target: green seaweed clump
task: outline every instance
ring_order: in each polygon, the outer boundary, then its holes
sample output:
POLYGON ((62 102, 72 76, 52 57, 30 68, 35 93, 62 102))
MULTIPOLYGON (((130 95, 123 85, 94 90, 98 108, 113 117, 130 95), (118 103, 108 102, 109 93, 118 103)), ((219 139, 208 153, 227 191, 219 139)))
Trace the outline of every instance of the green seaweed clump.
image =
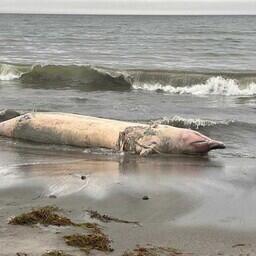
POLYGON ((40 224, 48 226, 48 225, 61 226, 67 226, 74 225, 74 224, 69 218, 62 216, 59 215, 55 213, 58 209, 58 208, 50 206, 45 206, 45 207, 34 209, 30 212, 21 214, 21 215, 12 218, 9 222, 9 224, 16 225, 29 225, 40 224))
POLYGON ((93 249, 105 252, 109 252, 113 251, 113 250, 111 246, 111 241, 105 234, 100 231, 98 231, 87 235, 75 234, 67 236, 64 237, 65 241, 67 245, 77 247, 88 254, 93 249))

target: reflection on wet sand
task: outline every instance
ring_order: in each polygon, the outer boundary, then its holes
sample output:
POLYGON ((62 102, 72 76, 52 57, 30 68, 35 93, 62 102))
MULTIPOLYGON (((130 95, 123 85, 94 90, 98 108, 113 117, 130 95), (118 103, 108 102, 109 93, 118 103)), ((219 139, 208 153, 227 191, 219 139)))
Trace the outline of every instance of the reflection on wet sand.
POLYGON ((126 154, 122 155, 114 153, 110 151, 98 151, 92 152, 87 150, 84 152, 80 149, 69 147, 61 147, 49 145, 36 144, 19 141, 13 141, 1 139, 2 161, 2 173, 3 177, 2 188, 6 188, 14 186, 39 186, 44 188, 40 196, 48 196, 53 194, 57 196, 65 196, 80 192, 96 198, 105 197, 117 189, 122 190, 132 190, 137 191, 142 189, 147 190, 169 190, 171 186, 178 185, 173 181, 178 177, 199 177, 205 174, 205 169, 212 171, 221 167, 218 162, 210 160, 206 157, 189 157, 173 156, 169 158, 156 156, 151 158, 142 158, 134 155, 126 154), (82 175, 87 179, 80 179, 82 175), (166 185, 164 183, 168 181, 166 185))
POLYGON ((246 227, 254 227, 253 222, 254 218, 251 214, 255 199, 254 181, 255 179, 253 159, 247 159, 246 163, 240 160, 227 158, 225 164, 218 158, 210 157, 189 157, 179 156, 142 158, 134 155, 126 154, 122 155, 111 152, 85 152, 68 148, 63 149, 41 145, 26 144, 25 148, 10 145, 0 149, 3 151, 2 157, 1 176, 2 181, 0 189, 14 189, 18 187, 34 188, 35 193, 34 197, 46 198, 53 194, 57 198, 69 196, 81 196, 96 203, 106 201, 115 208, 116 202, 122 205, 126 204, 126 208, 140 207, 140 200, 145 194, 149 197, 152 210, 161 208, 157 215, 161 215, 167 222, 171 219, 168 213, 173 207, 179 212, 184 213, 175 220, 176 225, 221 225, 241 227, 241 223, 246 227), (243 203, 244 212, 240 206, 240 199, 243 203), (243 173, 240 172, 243 167, 243 173))
MULTIPOLYGON (((95 198, 102 198, 108 196, 116 191, 131 191, 136 192, 165 191, 176 190, 180 192, 184 192, 196 183, 193 179, 201 179, 209 172, 220 172, 222 167, 217 161, 213 161, 206 157, 183 157, 179 156, 165 157, 142 158, 137 156, 128 154, 122 155, 115 154, 105 155, 87 153, 81 154, 79 158, 77 154, 75 159, 72 158, 72 154, 65 157, 62 155, 56 158, 56 156, 50 157, 45 155, 44 162, 38 162, 35 158, 30 164, 31 158, 28 159, 28 163, 20 164, 9 167, 8 172, 8 182, 4 183, 5 188, 7 184, 16 186, 18 181, 26 186, 35 184, 43 187, 43 191, 40 196, 48 196, 53 194, 59 197, 73 194, 79 192, 95 198)), ((16 153, 20 154, 20 150, 16 153)))

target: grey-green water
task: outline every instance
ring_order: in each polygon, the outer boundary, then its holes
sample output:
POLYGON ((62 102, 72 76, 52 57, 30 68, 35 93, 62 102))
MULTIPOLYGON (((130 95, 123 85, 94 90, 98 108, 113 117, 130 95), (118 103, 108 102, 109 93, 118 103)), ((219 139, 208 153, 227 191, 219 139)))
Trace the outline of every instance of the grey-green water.
MULTIPOLYGON (((256 139, 256 61, 256 16, 92 16, 40 15, 14 15, 0 14, 0 108, 9 108, 27 111, 58 111, 145 122, 156 121, 177 126, 197 129, 209 136, 224 142, 228 148, 221 151, 211 152, 208 158, 182 158, 174 156, 169 159, 157 157, 148 160, 128 158, 99 150, 94 151, 23 143, 0 138, 0 172, 3 176, 2 188, 16 185, 20 174, 23 178, 30 175, 30 165, 36 166, 35 170, 40 170, 40 163, 64 162, 66 158, 75 160, 78 156, 85 159, 97 157, 96 161, 113 160, 118 167, 116 171, 129 176, 127 187, 138 189, 137 175, 141 174, 141 184, 150 191, 152 180, 147 184, 147 170, 156 171, 157 189, 163 186, 183 192, 188 196, 192 193, 213 205, 205 205, 192 215, 196 223, 200 223, 200 215, 209 215, 208 222, 214 225, 222 219, 234 217, 233 224, 240 228, 244 222, 248 227, 254 222, 254 216, 248 213, 255 197, 254 185, 255 181, 256 139), (242 200, 244 211, 239 207, 242 200), (230 208, 224 208, 229 202, 230 208), (178 182, 173 176, 178 176, 178 182)), ((123 193, 127 193, 125 186, 123 193)), ((190 221, 189 217, 183 221, 190 221)))

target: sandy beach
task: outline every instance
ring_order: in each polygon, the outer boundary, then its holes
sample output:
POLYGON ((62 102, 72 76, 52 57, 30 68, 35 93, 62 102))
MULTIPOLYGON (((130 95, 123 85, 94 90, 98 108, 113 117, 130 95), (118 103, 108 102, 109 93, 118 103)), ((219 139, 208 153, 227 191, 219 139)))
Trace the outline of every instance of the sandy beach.
MULTIPOLYGON (((238 14, 247 6, 251 14, 256 6, 252 1, 211 1, 194 1, 129 0, 115 1, 109 7, 127 4, 127 11, 138 11, 134 3, 139 2, 152 11, 155 15, 76 15, 70 11, 74 7, 79 8, 78 1, 56 0, 47 1, 15 0, 1 0, 0 9, 0 110, 12 109, 21 113, 36 112, 63 112, 147 124, 161 124, 195 130, 226 145, 225 149, 211 151, 208 156, 180 155, 140 157, 97 148, 80 148, 32 143, 0 137, 0 256, 49 256, 86 255, 84 248, 92 255, 127 256, 218 256, 256 256, 255 234, 256 230, 256 174, 255 170, 256 148, 256 64, 255 60, 256 44, 255 30, 256 16, 251 15, 177 15, 157 15, 157 6, 167 12, 168 2, 184 11, 191 11, 195 7, 205 6, 203 13, 209 13, 219 7, 217 14, 230 13, 236 6, 238 14), (19 5, 27 13, 30 9, 33 14, 11 14, 2 12, 14 12, 19 5), (54 250, 63 250, 62 254, 44 254, 54 250), (88 245, 89 241, 99 241, 100 245, 88 245), (51 14, 55 5, 59 15, 51 14), (52 221, 65 219, 67 224, 52 221), (83 245, 75 246, 80 237, 83 245), (90 218, 93 211, 98 218, 90 218), (61 3, 70 2, 69 8, 61 3)), ((105 13, 104 3, 112 0, 87 1, 83 0, 80 5, 87 11, 87 2, 93 4, 105 13)), ((78 121, 75 128, 82 130, 78 121)), ((63 123, 55 122, 63 129, 63 123)), ((43 143, 46 136, 42 136, 43 143)))
MULTIPOLYGON (((42 207, 48 205, 60 207, 62 214, 77 222, 97 222, 112 241, 113 252, 108 255, 122 255, 125 251, 135 249, 136 245, 145 246, 158 246, 171 247, 193 255, 256 255, 255 246, 254 199, 253 194, 247 194, 254 189, 244 183, 254 175, 247 168, 244 173, 244 180, 238 180, 235 172, 231 172, 236 165, 232 158, 224 169, 220 161, 213 155, 206 157, 176 157, 166 158, 160 157, 144 158, 128 155, 120 155, 109 152, 101 153, 94 152, 88 153, 72 148, 61 149, 61 147, 32 144, 4 139, 1 142, 1 181, 0 196, 1 204, 0 241, 1 255, 14 255, 21 252, 30 255, 41 255, 49 250, 62 250, 72 255, 85 255, 79 249, 66 245, 62 236, 74 233, 84 233, 83 229, 76 227, 63 227, 36 225, 32 227, 26 226, 18 226, 7 224, 10 218, 29 211, 33 208, 42 207), (140 225, 111 222, 103 223, 90 217, 86 210, 90 209, 120 219, 132 221, 138 221, 140 225)), ((104 255, 104 253, 94 250, 91 255, 104 255)), ((248 160, 246 166, 251 166, 248 160)))

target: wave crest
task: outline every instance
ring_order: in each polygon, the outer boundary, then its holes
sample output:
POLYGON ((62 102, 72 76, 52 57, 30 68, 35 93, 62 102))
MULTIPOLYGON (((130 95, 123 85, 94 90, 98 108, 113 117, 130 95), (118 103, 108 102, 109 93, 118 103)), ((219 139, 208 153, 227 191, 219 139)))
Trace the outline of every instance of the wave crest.
POLYGON ((223 121, 216 121, 204 119, 196 118, 184 118, 177 115, 176 115, 171 118, 169 118, 165 117, 159 120, 154 121, 154 123, 160 124, 173 126, 183 128, 187 128, 197 130, 201 128, 210 127, 214 127, 219 125, 223 125, 227 126, 235 122, 231 120, 223 121))
POLYGON ((31 69, 27 66, 20 65, 14 65, 3 63, 1 64, 0 65, 0 81, 8 81, 17 79, 21 78, 22 75, 30 70, 31 69))
POLYGON ((133 84, 133 89, 139 89, 153 91, 161 91, 170 93, 175 94, 181 94, 204 95, 214 95, 237 96, 252 96, 256 95, 256 83, 251 83, 246 86, 241 86, 237 80, 231 79, 226 79, 220 76, 212 77, 207 80, 206 83, 189 86, 179 87, 175 87, 171 85, 163 85, 158 83, 154 84, 133 84))
POLYGON ((0 80, 19 80, 25 86, 32 87, 36 86, 44 88, 77 88, 80 90, 116 90, 120 91, 133 89, 135 90, 158 91, 173 94, 210 95, 241 96, 252 96, 256 95, 256 72, 249 72, 245 73, 244 71, 238 72, 204 72, 167 70, 143 70, 139 69, 133 70, 121 70, 102 67, 96 67, 88 65, 19 65, 4 63, 0 63, 0 80))
POLYGON ((79 89, 92 90, 125 90, 130 89, 131 85, 124 75, 123 73, 93 67, 88 65, 83 66, 71 65, 37 65, 33 66, 25 65, 18 65, 6 64, 2 63, 4 64, 0 64, 0 80, 12 80, 19 79, 20 81, 28 86, 38 86, 59 88, 72 87, 79 87, 79 89))

